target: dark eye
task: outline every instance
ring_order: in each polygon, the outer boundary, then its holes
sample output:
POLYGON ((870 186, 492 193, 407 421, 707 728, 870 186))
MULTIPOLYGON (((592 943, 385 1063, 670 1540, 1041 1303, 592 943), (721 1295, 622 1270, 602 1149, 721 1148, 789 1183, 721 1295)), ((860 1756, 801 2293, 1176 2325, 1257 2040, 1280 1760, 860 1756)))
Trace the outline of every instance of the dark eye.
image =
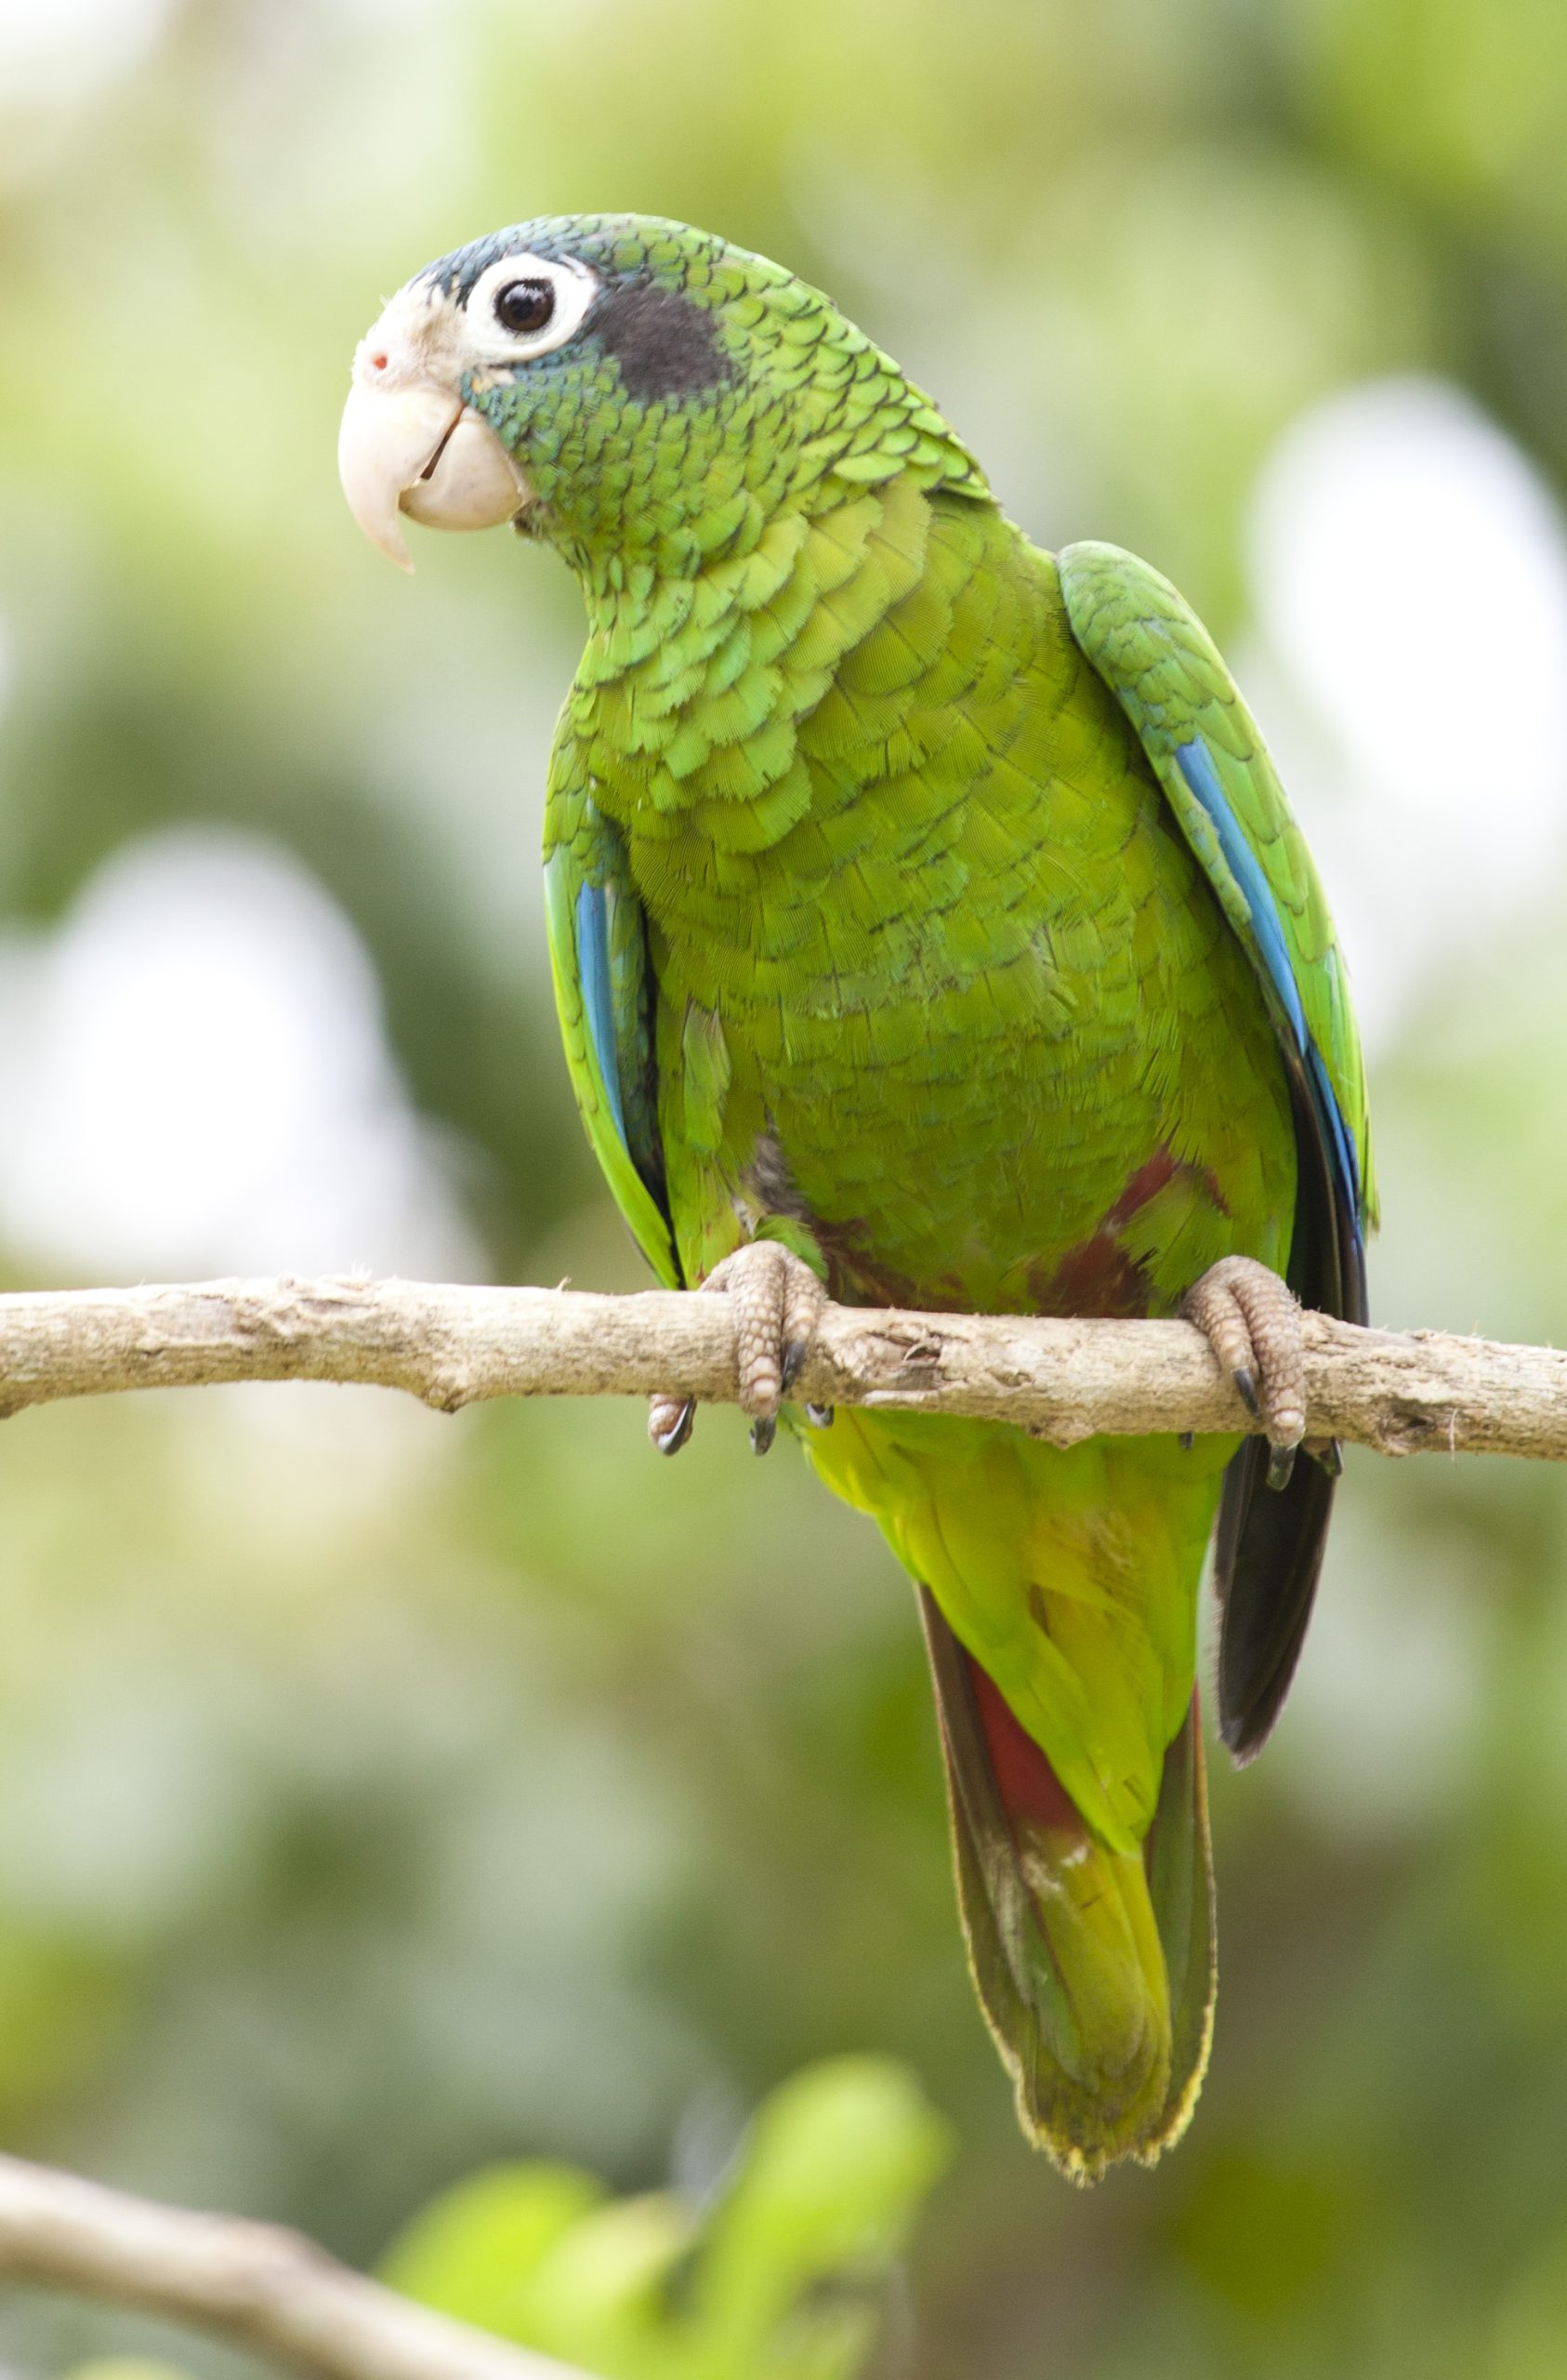
POLYGON ((555 291, 551 283, 542 279, 519 279, 502 287, 494 298, 494 311, 498 323, 509 332, 521 336, 536 334, 548 326, 555 310, 555 291))

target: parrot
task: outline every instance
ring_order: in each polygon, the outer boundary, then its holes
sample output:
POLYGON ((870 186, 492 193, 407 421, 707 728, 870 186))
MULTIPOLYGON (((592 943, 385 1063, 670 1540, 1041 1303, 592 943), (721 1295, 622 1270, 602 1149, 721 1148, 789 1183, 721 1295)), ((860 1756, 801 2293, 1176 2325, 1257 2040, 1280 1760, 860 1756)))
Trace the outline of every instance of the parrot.
MULTIPOLYGON (((1209 2056, 1216 1983, 1214 1896, 1197 1671, 1199 1589, 1213 1541, 1218 1736, 1238 1763, 1260 1750, 1288 1689, 1312 1604, 1340 1461, 1333 1442, 1304 1441, 1303 1306, 1365 1320, 1365 1240, 1376 1221, 1364 1074, 1344 964, 1319 878, 1256 724, 1205 627, 1155 568, 1106 542, 1040 549, 1005 515, 977 459, 929 397, 819 289, 763 256, 670 219, 618 214, 537 218, 424 266, 389 299, 355 353, 337 458, 349 509, 375 546, 411 568, 402 520, 459 531, 504 525, 557 549, 579 579, 587 633, 548 760, 544 867, 546 932, 566 1057, 586 1137, 657 1282, 732 1300, 741 1398, 762 1452, 783 1420, 828 1488, 875 1518, 915 1584, 930 1659, 968 1965, 1029 2137, 1079 2183, 1125 2160, 1152 2165, 1187 2126, 1209 2056), (1008 1422, 791 1399, 825 1302, 984 1315, 1190 1318, 1236 1390, 1234 1433, 1043 1440, 1008 1422)), ((653 1443, 674 1453, 691 1429, 690 1400, 653 1400, 653 1443)))

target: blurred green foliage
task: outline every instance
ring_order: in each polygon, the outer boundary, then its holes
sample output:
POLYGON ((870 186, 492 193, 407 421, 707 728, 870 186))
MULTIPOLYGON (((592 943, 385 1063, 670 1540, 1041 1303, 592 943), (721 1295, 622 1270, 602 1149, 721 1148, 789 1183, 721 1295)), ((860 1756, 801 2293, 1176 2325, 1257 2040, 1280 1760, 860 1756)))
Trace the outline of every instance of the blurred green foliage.
MULTIPOLYGON (((1295 1705, 1260 1768, 1215 1780, 1223 1977, 1213 2072, 1178 2155, 1078 2197, 1024 2151, 962 1966, 928 1690, 908 1594, 876 1537, 779 1456, 754 1464, 733 1416, 707 1415, 678 1465, 648 1457, 639 1413, 606 1404, 436 1416, 372 1396, 298 1389, 119 1401, 25 1414, 0 1433, 0 2113, 7 2144, 177 2199, 292 2220, 362 2263, 464 2175, 549 2162, 588 2253, 652 2275, 679 2244, 680 2290, 745 2259, 744 2188, 723 2194, 746 2110, 808 2062, 848 2052, 905 2060, 955 2134, 957 2156, 907 2257, 909 2318, 877 2347, 876 2380, 1556 2380, 1567 2298, 1567 1478, 1514 1465, 1350 1462, 1320 1619, 1295 1705), (590 2206, 562 2165, 632 2195, 590 2206)), ((823 282, 938 395, 1036 535, 1115 536, 1166 568, 1233 646, 1253 609, 1244 524, 1258 469, 1284 429, 1325 392, 1388 372, 1455 377, 1560 485, 1567 475, 1567 33, 1552 0, 801 0, 785 11, 632 0, 116 0, 26 70, 0 38, 0 1134, 30 1132, 15 1081, 33 975, 109 856, 174 831, 230 831, 288 851, 337 902, 371 953, 390 1061, 495 1276, 628 1289, 640 1280, 572 1117, 543 964, 535 854, 545 752, 578 631, 566 575, 505 539, 419 539, 412 588, 362 547, 336 490, 332 447, 350 350, 381 298, 422 260, 493 225, 551 208, 639 205, 720 227, 823 282)), ((1560 843, 1501 934, 1438 952, 1374 1083, 1387 1229, 1372 1274, 1382 1319, 1567 1342, 1560 843)), ((0 2357, 23 2372, 134 2353, 231 2374, 232 2361, 100 2308, 20 2294, 0 2311, 0 2357)), ((0 1250, 9 1282, 137 1274, 84 1240, 67 1262, 13 1230, 0 1250)), ((846 2210, 911 2205, 920 2165, 861 2175, 844 2150, 846 2210)), ((1456 554, 1445 665, 1461 676, 1481 604, 1456 554)), ((202 1078, 163 1091, 174 1123, 207 1112, 202 1078)), ((822 2353, 860 2352, 856 2299, 822 2353)), ((1477 749, 1474 802, 1500 800, 1477 749)))
POLYGON ((386 2254, 381 2277, 415 2298, 494 2333, 621 2380, 853 2380, 880 2323, 879 2294, 918 2205, 946 2157, 946 2135, 904 2070, 888 2060, 845 2059, 819 2063, 777 2090, 761 2109, 714 2202, 701 2210, 670 2189, 614 2202, 579 2168, 537 2163, 493 2167, 449 2190, 416 2217, 386 2254))

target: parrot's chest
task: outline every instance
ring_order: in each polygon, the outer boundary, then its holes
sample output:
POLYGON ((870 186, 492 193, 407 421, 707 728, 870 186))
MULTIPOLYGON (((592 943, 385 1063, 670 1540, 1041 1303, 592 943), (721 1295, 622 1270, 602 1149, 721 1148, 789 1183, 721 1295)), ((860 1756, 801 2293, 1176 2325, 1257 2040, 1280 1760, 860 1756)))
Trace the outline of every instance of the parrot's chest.
POLYGON ((810 871, 785 848, 746 858, 688 852, 680 900, 651 903, 662 1134, 678 1237, 704 1272, 743 1236, 777 1228, 821 1250, 837 1294, 918 1303, 1128 1313, 1170 1309, 1189 1279, 1237 1244, 1280 1254, 1271 1220, 1292 1205, 1293 1145, 1279 1063, 1244 961, 1151 784, 1132 774, 1108 793, 1086 853, 1079 802, 1064 801, 1065 828, 1055 828, 1047 784, 1025 834, 1002 843, 981 804, 956 890, 953 867, 810 871))
POLYGON ((650 930, 660 1129, 671 1212, 687 1271, 700 1276, 749 1233, 776 1230, 820 1252, 838 1294, 961 1306, 1100 1312, 1166 1311, 1206 1263, 1235 1249, 1274 1261, 1293 1206, 1293 1139, 1281 1067, 1253 977, 1120 709, 1072 636, 1055 565, 993 514, 933 506, 920 600, 869 629, 812 709, 719 751, 711 703, 670 733, 664 760, 625 740, 625 700, 585 691, 580 733, 595 769, 595 799, 619 827, 650 930))

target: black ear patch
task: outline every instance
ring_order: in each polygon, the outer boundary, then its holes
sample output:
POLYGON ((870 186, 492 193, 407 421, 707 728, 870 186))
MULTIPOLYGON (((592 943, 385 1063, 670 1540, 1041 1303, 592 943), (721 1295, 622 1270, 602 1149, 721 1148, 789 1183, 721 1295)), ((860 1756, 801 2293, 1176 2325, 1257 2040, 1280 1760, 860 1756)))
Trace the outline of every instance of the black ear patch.
POLYGON ((652 283, 609 287, 590 316, 588 325, 606 353, 617 361, 627 394, 639 403, 691 397, 729 382, 734 376, 734 366, 720 341, 712 314, 678 291, 652 283))

